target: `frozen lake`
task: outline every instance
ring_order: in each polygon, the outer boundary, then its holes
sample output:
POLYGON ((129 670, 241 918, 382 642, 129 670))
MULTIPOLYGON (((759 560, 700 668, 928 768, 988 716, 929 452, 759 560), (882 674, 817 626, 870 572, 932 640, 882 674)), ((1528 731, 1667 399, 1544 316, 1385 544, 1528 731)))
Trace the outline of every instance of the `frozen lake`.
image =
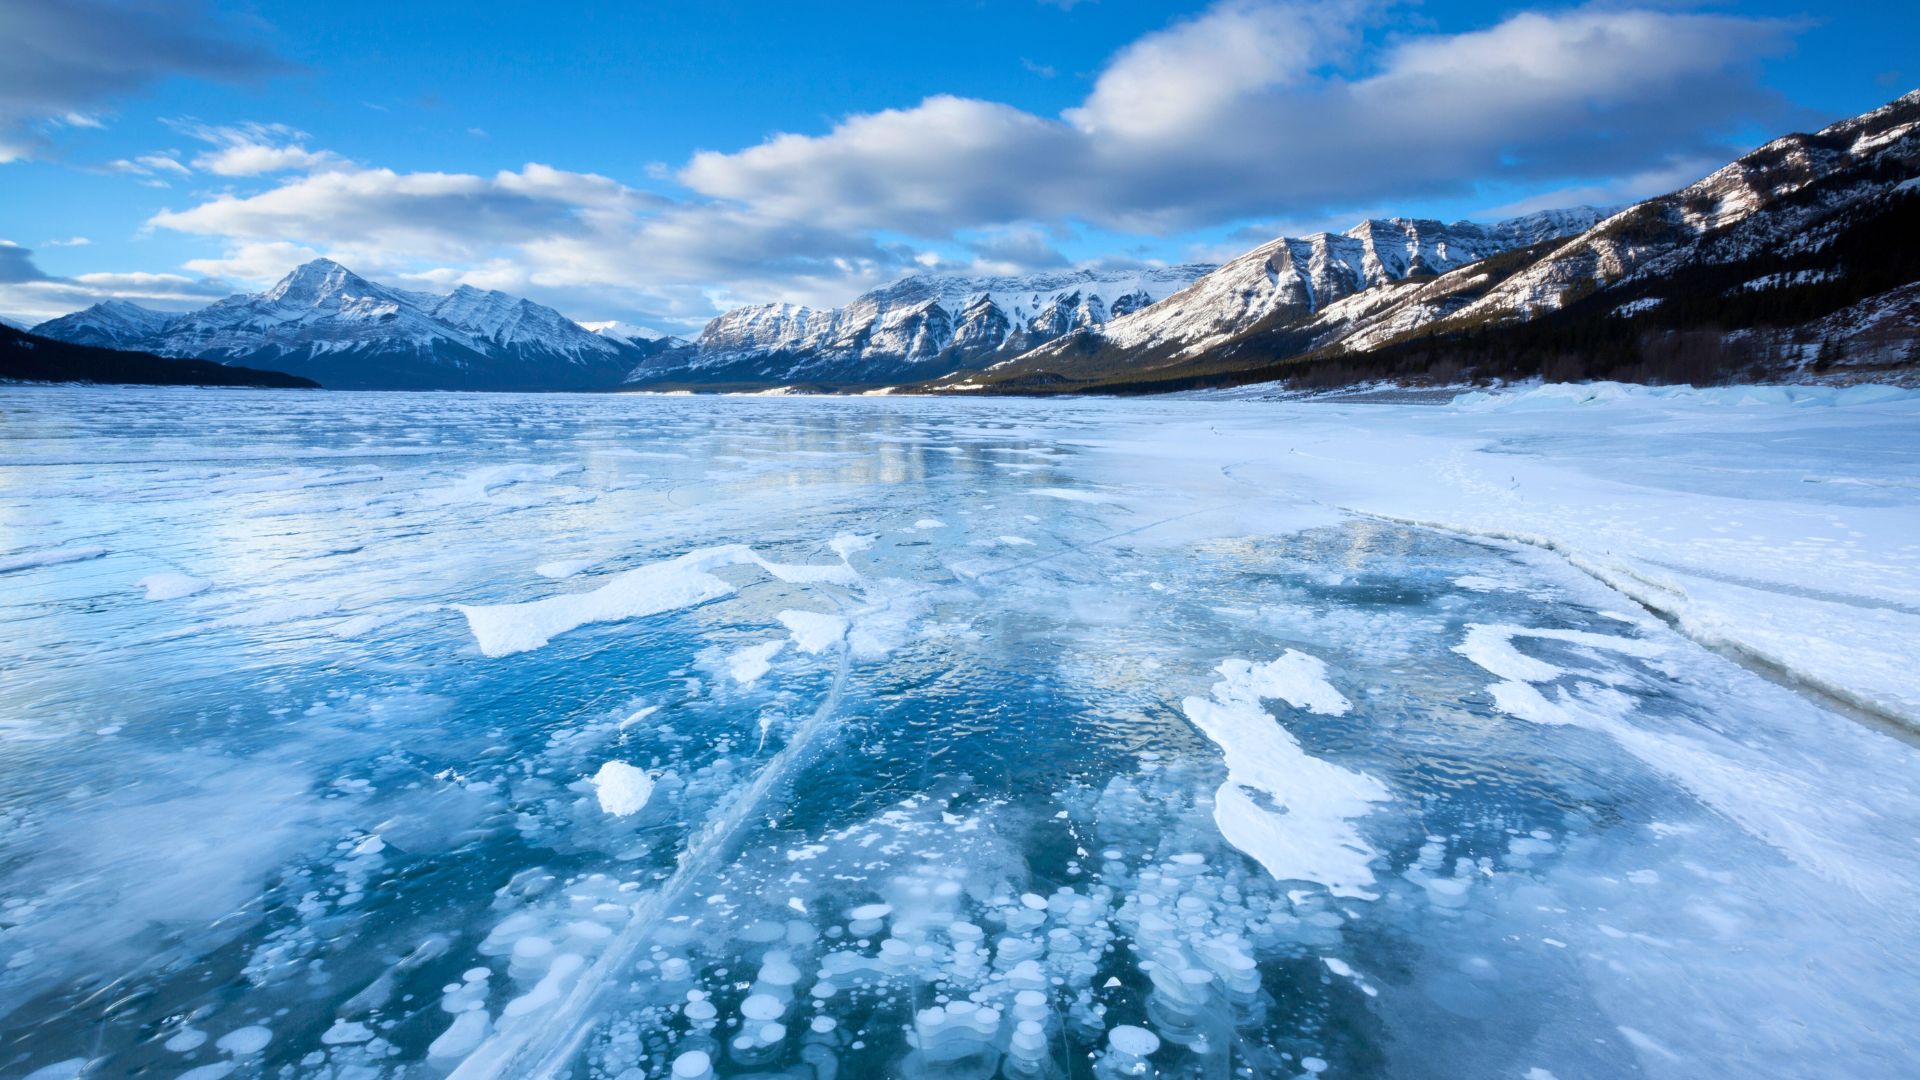
POLYGON ((1892 1077, 1920 1073, 1920 591, 1920 397, 1892 394, 1534 396, 1450 406, 1179 400, 1117 402, 414 395, 0 388, 0 1075, 11 1077, 1053 1077, 1892 1077))

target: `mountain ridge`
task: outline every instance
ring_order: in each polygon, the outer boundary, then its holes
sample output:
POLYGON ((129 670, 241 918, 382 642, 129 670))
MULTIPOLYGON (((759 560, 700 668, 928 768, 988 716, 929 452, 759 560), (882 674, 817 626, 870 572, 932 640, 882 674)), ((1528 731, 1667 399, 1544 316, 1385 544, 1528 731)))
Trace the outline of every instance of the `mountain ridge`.
POLYGON ((604 389, 617 386, 640 361, 664 346, 595 334, 550 308, 506 293, 463 285, 444 295, 404 290, 373 282, 324 257, 301 264, 261 293, 235 295, 193 311, 170 316, 123 301, 107 301, 32 328, 36 334, 74 343, 147 351, 164 357, 204 359, 229 364, 262 364, 319 380, 330 387, 357 389, 604 389))
POLYGON ((1272 304, 1267 311, 1223 313, 1215 297, 1257 269, 1300 278, 1298 253, 1274 251, 1280 240, 1243 255, 1181 295, 1091 334, 1072 335, 985 370, 926 385, 924 389, 1042 393, 1085 391, 1133 392, 1298 377, 1322 386, 1375 378, 1429 377, 1408 355, 1421 347, 1443 377, 1468 372, 1530 378, 1551 367, 1603 377, 1672 377, 1676 350, 1700 356, 1719 329, 1740 346, 1715 361, 1678 364, 1701 378, 1736 368, 1790 376, 1815 359, 1804 338, 1813 324, 1862 303, 1856 321, 1881 336, 1872 347, 1880 364, 1906 346, 1882 339, 1908 321, 1911 299, 1896 290, 1920 279, 1909 246, 1873 237, 1915 235, 1900 205, 1920 200, 1920 90, 1860 116, 1773 140, 1688 186, 1610 213, 1573 236, 1551 237, 1445 270, 1355 292, 1325 304, 1272 304), (1493 363, 1465 346, 1441 348, 1433 341, 1464 335, 1504 357, 1493 363), (1521 329, 1535 323, 1580 325, 1575 334, 1521 329), (1511 348, 1488 337, 1508 328, 1511 348))

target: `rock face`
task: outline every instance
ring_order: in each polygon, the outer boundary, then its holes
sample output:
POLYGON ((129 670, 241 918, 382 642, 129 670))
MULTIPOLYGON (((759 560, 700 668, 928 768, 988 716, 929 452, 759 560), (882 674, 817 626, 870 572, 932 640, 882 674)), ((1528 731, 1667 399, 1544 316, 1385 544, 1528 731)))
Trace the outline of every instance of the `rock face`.
POLYGON ((637 370, 636 383, 678 382, 762 386, 797 384, 872 385, 910 381, 1016 354, 1075 330, 1093 328, 1179 290, 1214 268, 1209 264, 1114 270, 1083 269, 1012 277, 911 276, 860 296, 842 308, 816 309, 789 304, 764 304, 734 309, 711 321, 690 348, 637 370))
POLYGON ((593 333, 548 307, 502 293, 463 286, 446 296, 402 290, 370 282, 332 260, 318 259, 298 267, 264 293, 234 296, 193 312, 172 316, 116 300, 35 327, 36 333, 63 341, 144 350, 158 355, 273 368, 312 378, 331 388, 386 389, 594 389, 618 386, 637 364, 665 345, 593 333))

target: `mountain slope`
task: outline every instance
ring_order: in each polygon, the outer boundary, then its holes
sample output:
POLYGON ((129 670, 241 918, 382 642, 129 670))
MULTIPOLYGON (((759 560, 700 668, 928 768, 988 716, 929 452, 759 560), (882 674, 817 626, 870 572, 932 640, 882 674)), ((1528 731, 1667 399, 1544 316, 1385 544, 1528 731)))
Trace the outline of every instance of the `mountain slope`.
POLYGON ((109 300, 75 313, 40 324, 31 330, 39 335, 78 344, 111 348, 134 347, 151 338, 169 322, 172 316, 145 308, 127 301, 109 300))
POLYGON ((71 343, 22 331, 0 323, 0 380, 27 382, 227 386, 281 388, 319 388, 314 381, 280 372, 224 365, 209 361, 169 359, 149 354, 71 343))
MULTIPOLYGON (((1142 391, 1289 378, 1304 385, 1329 386, 1377 378, 1602 377, 1648 380, 1717 378, 1742 373, 1779 377, 1849 366, 1866 372, 1905 369, 1916 360, 1914 284, 1920 276, 1920 95, 1915 91, 1879 109, 1811 133, 1778 138, 1682 190, 1622 210, 1567 238, 1549 238, 1424 278, 1417 275, 1341 298, 1309 312, 1280 305, 1256 318, 1206 322, 1221 305, 1202 291, 1208 281, 1144 314, 1112 323, 1103 336, 1075 335, 953 385, 1021 392, 1100 389, 1142 391)), ((1249 266, 1286 270, 1267 246, 1224 266, 1247 279, 1249 266)))
POLYGON ((262 364, 316 378, 331 387, 349 389, 598 389, 616 386, 654 348, 594 334, 550 308, 502 293, 463 286, 446 296, 404 291, 368 281, 332 260, 319 259, 300 266, 263 293, 234 296, 185 315, 169 316, 115 300, 35 327, 36 333, 71 342, 143 349, 163 356, 208 359, 230 364, 262 364))

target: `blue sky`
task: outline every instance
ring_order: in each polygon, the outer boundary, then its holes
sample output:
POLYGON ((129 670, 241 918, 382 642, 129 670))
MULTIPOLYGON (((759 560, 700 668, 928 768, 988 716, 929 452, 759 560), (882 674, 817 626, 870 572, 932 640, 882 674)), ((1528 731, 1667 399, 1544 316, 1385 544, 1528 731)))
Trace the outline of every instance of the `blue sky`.
POLYGON ((1081 262, 1218 259, 1280 233, 1342 227, 1373 213, 1485 218, 1551 204, 1626 201, 1676 187, 1769 135, 1858 113, 1920 85, 1915 5, 1779 3, 1522 5, 1263 0, 1147 4, 1116 0, 639 4, 0 0, 0 37, 24 45, 0 77, 0 241, 0 313, 30 321, 112 296, 175 309, 267 283, 304 258, 327 253, 377 279, 434 290, 466 282, 533 296, 579 319, 616 317, 685 332, 732 303, 779 299, 828 304, 917 268, 1005 273, 1081 262))

